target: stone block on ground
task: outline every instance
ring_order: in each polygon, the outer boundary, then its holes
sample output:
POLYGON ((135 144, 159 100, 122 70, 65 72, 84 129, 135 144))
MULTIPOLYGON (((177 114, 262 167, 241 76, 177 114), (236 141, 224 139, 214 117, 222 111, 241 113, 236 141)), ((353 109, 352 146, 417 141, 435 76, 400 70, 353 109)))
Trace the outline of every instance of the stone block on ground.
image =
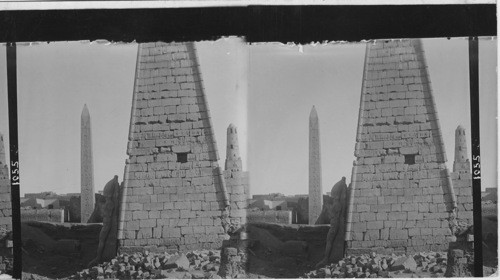
POLYGON ((165 264, 165 268, 169 269, 170 268, 182 268, 187 270, 188 269, 190 264, 188 259, 185 254, 181 254, 179 255, 175 255, 169 258, 167 262, 165 264))
POLYGON ((396 261, 392 264, 391 269, 393 271, 401 270, 405 270, 413 272, 415 272, 417 267, 417 263, 416 262, 412 256, 408 256, 410 257, 401 257, 395 260, 396 261))

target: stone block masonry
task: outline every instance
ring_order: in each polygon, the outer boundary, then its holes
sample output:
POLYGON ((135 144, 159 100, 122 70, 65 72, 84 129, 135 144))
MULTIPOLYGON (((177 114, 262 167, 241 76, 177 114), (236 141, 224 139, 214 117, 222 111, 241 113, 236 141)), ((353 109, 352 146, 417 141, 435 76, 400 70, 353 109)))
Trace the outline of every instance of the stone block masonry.
POLYGON ((418 39, 368 42, 366 54, 355 149, 355 159, 352 173, 346 236, 348 253, 358 253, 372 250, 390 252, 441 251, 446 249, 450 241, 454 241, 453 232, 456 228, 456 201, 450 175, 445 164, 446 158, 436 108, 433 97, 422 45, 418 39))
POLYGON ((235 230, 248 221, 246 220, 247 214, 248 202, 247 202, 249 187, 249 177, 248 172, 238 171, 224 170, 224 176, 230 205, 229 210, 229 220, 228 222, 231 226, 233 230, 235 230))
POLYGON ((4 229, 8 231, 12 230, 12 217, 11 194, 11 186, 10 181, 9 170, 6 161, 3 135, 0 132, 0 228, 4 229))
POLYGON ((224 176, 230 204, 229 211, 228 223, 230 226, 232 231, 237 229, 242 225, 247 223, 247 209, 248 205, 247 200, 249 192, 249 179, 248 172, 242 171, 242 161, 239 152, 239 145, 236 125, 230 124, 227 130, 227 136, 226 155, 224 176))
POLYGON ((227 140, 226 151, 225 170, 234 171, 242 171, 242 161, 239 152, 239 147, 237 127, 231 123, 227 129, 227 140))
POLYGON ((453 185, 457 200, 457 224, 460 229, 465 229, 473 224, 473 219, 472 176, 469 158, 468 155, 466 131, 462 126, 458 126, 455 132, 455 155, 453 167, 453 171, 451 174, 453 185))
POLYGON ((218 166, 218 155, 209 112, 193 43, 147 43, 139 45, 133 99, 128 147, 127 151, 129 158, 126 162, 118 235, 120 251, 165 250, 185 251, 187 250, 220 248, 222 241, 229 237, 226 233, 230 195, 225 188, 224 173, 218 166))

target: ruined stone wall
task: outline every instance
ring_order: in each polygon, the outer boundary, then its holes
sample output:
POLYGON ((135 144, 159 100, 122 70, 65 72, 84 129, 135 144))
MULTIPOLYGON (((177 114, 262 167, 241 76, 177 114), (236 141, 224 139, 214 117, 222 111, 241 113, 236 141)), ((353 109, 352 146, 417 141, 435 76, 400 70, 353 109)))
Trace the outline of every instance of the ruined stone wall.
POLYGON ((247 218, 247 223, 267 223, 288 224, 292 224, 292 210, 252 210, 248 211, 247 218))
POLYGON ((467 140, 465 129, 459 125, 455 132, 455 157, 453 167, 453 171, 451 175, 452 180, 457 202, 457 221, 459 228, 464 229, 473 224, 473 209, 472 186, 472 176, 469 158, 467 152, 467 140))
POLYGON ((30 221, 51 222, 64 223, 64 209, 21 209, 21 219, 23 222, 30 221))
POLYGON ((198 64, 193 43, 145 43, 139 45, 128 146, 127 151, 129 158, 126 163, 118 236, 121 251, 141 251, 145 249, 177 250, 181 251, 205 248, 220 248, 223 239, 228 238, 225 230, 227 218, 228 194, 224 186, 224 175, 217 162, 218 156, 207 103, 202 85, 198 64))
POLYGON ((376 41, 367 45, 355 149, 355 160, 351 179, 352 189, 349 201, 346 237, 348 252, 363 252, 371 250, 380 250, 402 252, 437 250, 446 250, 449 241, 455 240, 451 233, 455 224, 454 217, 455 202, 450 176, 445 164, 446 157, 423 50, 420 40, 395 40, 393 41, 376 41))
POLYGON ((0 132, 0 228, 8 230, 12 230, 12 220, 11 191, 11 187, 10 180, 9 171, 6 160, 3 136, 0 132))

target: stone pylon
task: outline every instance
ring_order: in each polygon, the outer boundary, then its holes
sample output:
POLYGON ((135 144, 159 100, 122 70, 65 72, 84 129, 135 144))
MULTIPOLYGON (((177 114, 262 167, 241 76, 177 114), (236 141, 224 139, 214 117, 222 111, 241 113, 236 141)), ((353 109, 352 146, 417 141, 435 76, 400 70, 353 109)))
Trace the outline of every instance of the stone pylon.
POLYGON ((366 51, 355 151, 356 160, 353 167, 346 233, 348 253, 361 253, 373 251, 391 252, 440 251, 447 250, 449 242, 454 240, 456 202, 450 175, 446 165, 446 156, 421 40, 400 40, 384 41, 368 42, 366 51))
POLYGON ((128 158, 126 162, 118 234, 120 252, 150 250, 188 250, 220 248, 230 226, 229 197, 224 178, 224 171, 218 165, 218 153, 209 109, 202 82, 195 46, 193 42, 173 43, 139 43, 127 150, 128 158))
POLYGON ((12 217, 11 195, 11 189, 9 171, 6 161, 5 151, 4 146, 4 139, 2 134, 0 132, 0 228, 8 230, 12 229, 12 217))
POLYGON ((320 215, 322 210, 322 191, 321 168, 319 125, 318 115, 314 106, 313 105, 309 119, 309 224, 314 224, 320 215))
POLYGON ((242 161, 239 153, 239 149, 237 129, 234 124, 230 124, 227 130, 227 144, 226 151, 225 170, 238 171, 242 171, 242 161))
POLYGON ((472 176, 470 163, 467 151, 467 140, 465 128, 459 125, 455 131, 455 156, 453 166, 453 171, 451 175, 454 189, 457 199, 457 222, 460 229, 464 229, 473 224, 473 217, 472 176))
POLYGON ((93 153, 92 148, 91 125, 91 118, 86 104, 85 103, 81 116, 81 222, 86 223, 92 214, 95 202, 94 185, 93 153))

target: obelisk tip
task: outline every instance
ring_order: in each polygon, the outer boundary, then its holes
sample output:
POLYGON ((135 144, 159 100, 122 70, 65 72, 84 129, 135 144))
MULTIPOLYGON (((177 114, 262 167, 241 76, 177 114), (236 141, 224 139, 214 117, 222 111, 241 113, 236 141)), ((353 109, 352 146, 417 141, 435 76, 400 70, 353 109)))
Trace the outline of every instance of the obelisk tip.
POLYGON ((89 111, 87 106, 85 103, 82 111, 82 116, 87 116, 89 115, 89 111))
POLYGON ((311 110, 310 117, 313 118, 317 118, 317 112, 315 107, 314 104, 311 110))

